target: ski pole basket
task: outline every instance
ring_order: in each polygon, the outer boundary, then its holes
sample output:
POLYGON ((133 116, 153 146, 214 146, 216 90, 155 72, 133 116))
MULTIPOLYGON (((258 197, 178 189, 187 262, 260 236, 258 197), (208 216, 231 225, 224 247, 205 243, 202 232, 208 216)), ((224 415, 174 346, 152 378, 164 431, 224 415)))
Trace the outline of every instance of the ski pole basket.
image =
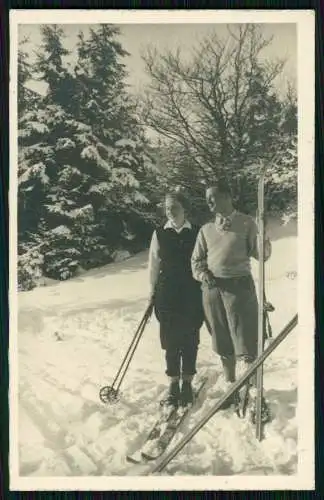
POLYGON ((119 398, 119 394, 121 385, 124 379, 139 343, 142 336, 144 332, 146 326, 152 314, 153 310, 153 299, 149 304, 140 322, 132 340, 118 370, 111 386, 102 386, 99 392, 99 397, 101 401, 105 404, 109 403, 112 404, 117 402, 119 398))

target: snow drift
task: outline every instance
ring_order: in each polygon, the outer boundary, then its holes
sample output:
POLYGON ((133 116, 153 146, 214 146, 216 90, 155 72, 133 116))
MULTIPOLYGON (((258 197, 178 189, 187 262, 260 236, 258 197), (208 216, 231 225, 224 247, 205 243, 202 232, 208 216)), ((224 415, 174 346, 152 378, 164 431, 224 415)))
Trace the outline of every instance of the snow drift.
MULTIPOLYGON (((98 393, 101 386, 111 383, 147 304, 147 253, 143 252, 128 260, 92 271, 64 283, 50 282, 49 286, 19 293, 18 348, 19 392, 19 422, 18 435, 20 476, 119 476, 132 474, 132 464, 126 463, 125 454, 133 450, 153 424, 157 414, 158 400, 167 386, 163 355, 159 345, 158 326, 154 316, 150 321, 124 382, 120 403, 113 406, 105 406, 99 401, 98 393)), ((228 411, 217 414, 171 462, 163 474, 176 475, 291 475, 297 473, 297 329, 285 341, 265 364, 264 375, 265 392, 275 418, 266 428, 266 438, 260 443, 255 440, 253 427, 235 417, 228 411)), ((292 236, 274 241, 272 258, 266 266, 266 297, 276 308, 270 318, 275 336, 297 311, 296 238, 292 236)), ((198 374, 209 374, 210 380, 202 402, 181 429, 172 444, 175 444, 213 404, 220 391, 216 380, 221 366, 212 351, 209 334, 203 327, 198 358, 198 374)), ((253 263, 253 273, 257 279, 257 264, 253 263)))

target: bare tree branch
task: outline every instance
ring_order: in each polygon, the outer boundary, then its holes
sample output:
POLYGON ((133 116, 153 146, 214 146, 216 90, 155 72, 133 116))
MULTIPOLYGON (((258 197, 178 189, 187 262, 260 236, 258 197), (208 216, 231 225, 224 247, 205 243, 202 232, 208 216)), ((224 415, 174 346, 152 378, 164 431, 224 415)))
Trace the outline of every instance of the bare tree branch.
POLYGON ((199 171, 209 175, 218 172, 220 164, 223 172, 235 169, 233 175, 240 176, 248 165, 267 150, 273 149, 271 142, 274 138, 274 131, 278 125, 278 99, 273 83, 281 73, 284 66, 284 61, 266 61, 261 56, 263 50, 271 44, 272 38, 264 38, 261 25, 247 24, 227 27, 228 37, 221 40, 216 31, 202 40, 192 52, 190 59, 183 57, 180 51, 160 53, 155 49, 147 49, 144 59, 150 80, 143 103, 145 123, 172 143, 177 144, 192 160, 199 171))

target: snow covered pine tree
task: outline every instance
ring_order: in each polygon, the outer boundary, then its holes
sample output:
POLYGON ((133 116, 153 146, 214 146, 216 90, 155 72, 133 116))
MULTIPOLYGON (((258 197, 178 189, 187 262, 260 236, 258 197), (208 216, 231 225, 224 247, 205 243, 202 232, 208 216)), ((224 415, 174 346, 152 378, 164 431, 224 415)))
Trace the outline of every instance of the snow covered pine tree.
POLYGON ((155 177, 156 169, 150 153, 149 145, 136 114, 136 107, 132 98, 127 92, 125 81, 126 76, 125 65, 119 60, 128 54, 117 40, 118 28, 104 24, 91 29, 87 39, 80 32, 78 44, 78 59, 75 71, 77 78, 78 89, 79 119, 91 127, 91 137, 98 141, 98 152, 106 156, 109 169, 107 175, 91 189, 103 208, 96 215, 98 237, 104 235, 105 245, 115 248, 128 246, 129 235, 141 236, 141 231, 145 231, 146 221, 151 220, 149 204, 152 193, 152 181, 155 177))
MULTIPOLYGON (((52 278, 66 279, 73 275, 79 266, 87 268, 109 261, 114 251, 125 243, 124 231, 127 218, 145 219, 147 197, 141 193, 140 182, 145 178, 146 172, 154 172, 153 165, 145 153, 145 142, 124 90, 124 70, 118 59, 124 52, 114 40, 115 32, 105 26, 92 30, 87 41, 80 35, 78 54, 79 60, 74 74, 64 63, 64 57, 69 55, 63 44, 63 32, 61 28, 51 25, 42 27, 43 45, 34 70, 47 85, 46 95, 38 99, 38 105, 24 115, 21 121, 20 144, 23 155, 19 176, 20 194, 28 203, 33 199, 34 231, 42 240, 41 252, 44 257, 43 273, 52 278)), ((23 209, 21 220, 27 215, 23 209)))
POLYGON ((25 45, 30 40, 24 39, 19 43, 18 56, 18 80, 17 84, 18 91, 17 95, 18 117, 18 142, 20 147, 18 149, 18 225, 18 279, 19 287, 24 290, 28 290, 34 287, 37 279, 41 274, 41 269, 43 261, 37 240, 38 220, 32 202, 32 194, 36 193, 36 196, 42 198, 42 180, 37 163, 27 172, 29 166, 27 162, 28 158, 30 137, 40 131, 38 130, 37 123, 26 120, 26 116, 37 103, 39 96, 28 88, 26 84, 31 78, 31 67, 25 45))

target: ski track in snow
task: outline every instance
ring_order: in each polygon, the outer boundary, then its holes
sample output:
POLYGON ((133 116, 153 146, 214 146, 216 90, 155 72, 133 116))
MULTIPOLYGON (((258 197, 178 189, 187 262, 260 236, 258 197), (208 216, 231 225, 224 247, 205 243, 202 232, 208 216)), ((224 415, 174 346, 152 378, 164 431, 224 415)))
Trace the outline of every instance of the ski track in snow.
MULTIPOLYGON (((18 437, 20 476, 101 476, 133 474, 134 466, 126 462, 125 456, 140 444, 144 433, 149 431, 157 416, 158 402, 167 386, 163 354, 160 348, 157 321, 151 318, 122 386, 123 391, 118 405, 104 406, 98 396, 100 387, 111 383, 147 305, 147 253, 142 253, 126 261, 95 270, 67 282, 54 284, 19 294, 18 345, 19 389, 19 420, 18 437)), ((260 443, 254 438, 254 428, 244 420, 240 420, 229 411, 220 412, 209 421, 171 462, 162 474, 180 475, 295 474, 297 470, 297 424, 295 415, 297 400, 297 328, 265 363, 264 374, 265 393, 275 418, 266 428, 266 438, 260 443)), ((287 273, 296 271, 296 238, 290 237, 273 242, 273 255, 266 267, 266 294, 277 310, 269 315, 275 336, 297 311, 296 280, 289 279, 287 273)), ((198 358, 198 373, 210 375, 210 381, 201 402, 188 420, 184 422, 171 447, 211 408, 220 392, 217 388, 217 375, 220 371, 219 361, 212 352, 209 334, 203 327, 198 358)), ((257 262, 252 270, 257 277, 257 262)))

